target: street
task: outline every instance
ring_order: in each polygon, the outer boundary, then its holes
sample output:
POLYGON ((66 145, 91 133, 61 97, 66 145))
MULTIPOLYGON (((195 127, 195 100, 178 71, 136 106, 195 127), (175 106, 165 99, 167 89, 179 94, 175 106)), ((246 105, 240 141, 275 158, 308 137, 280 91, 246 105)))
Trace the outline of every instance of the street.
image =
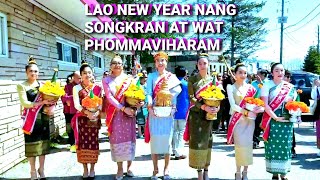
MULTIPOLYGON (((310 122, 304 122, 295 128, 297 144, 296 150, 298 155, 292 162, 291 172, 287 176, 289 180, 320 180, 320 158, 316 156, 316 144, 315 129, 310 122)), ((81 179, 82 171, 82 165, 77 162, 76 154, 69 152, 65 144, 58 149, 53 149, 51 154, 47 156, 45 166, 45 172, 48 179, 64 179, 66 180, 81 179)), ((214 134, 214 142, 212 152, 212 160, 209 169, 209 177, 212 179, 219 179, 223 180, 230 179, 234 179, 235 167, 234 151, 232 145, 226 145, 226 134, 214 134)), ((96 165, 96 179, 110 179, 114 179, 117 168, 116 163, 111 161, 110 151, 108 142, 106 142, 107 138, 103 133, 106 129, 104 126, 100 131, 100 154, 98 162, 96 165)), ((150 149, 149 144, 144 143, 143 139, 137 139, 136 156, 132 166, 132 171, 137 176, 132 179, 150 179, 153 169, 150 153, 150 149)), ((248 179, 271 179, 271 175, 265 171, 264 148, 254 149, 254 164, 248 168, 248 179)), ((170 161, 170 174, 173 179, 196 179, 197 175, 196 171, 188 166, 188 158, 183 160, 174 160, 170 161)), ((27 179, 30 175, 28 162, 24 161, 18 165, 1 175, 0 177, 6 179, 27 179)), ((164 164, 163 158, 159 163, 159 176, 163 175, 162 171, 164 164)), ((184 149, 187 155, 188 149, 187 144, 184 149)), ((262 141, 259 146, 263 146, 262 141)), ((123 179, 130 179, 126 177, 123 179)))

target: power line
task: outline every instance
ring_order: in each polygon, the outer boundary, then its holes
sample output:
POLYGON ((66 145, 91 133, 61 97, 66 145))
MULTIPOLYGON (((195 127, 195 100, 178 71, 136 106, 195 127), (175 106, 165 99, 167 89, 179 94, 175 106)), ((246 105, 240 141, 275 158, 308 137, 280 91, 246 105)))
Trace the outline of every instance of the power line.
MULTIPOLYGON (((283 29, 287 29, 295 26, 299 24, 300 23, 313 12, 320 6, 320 2, 318 5, 305 16, 299 21, 294 24, 288 26, 283 29)), ((273 29, 268 32, 270 32, 282 29, 280 28, 275 28, 277 29, 273 29)))
POLYGON ((299 21, 296 23, 292 25, 287 26, 285 29, 296 26, 297 25, 301 22, 313 12, 320 6, 320 3, 312 10, 304 17, 299 21))
POLYGON ((317 14, 310 20, 306 23, 302 25, 302 26, 297 29, 290 32, 290 33, 295 32, 305 27, 305 25, 306 25, 313 20, 318 16, 320 15, 320 12, 317 14))

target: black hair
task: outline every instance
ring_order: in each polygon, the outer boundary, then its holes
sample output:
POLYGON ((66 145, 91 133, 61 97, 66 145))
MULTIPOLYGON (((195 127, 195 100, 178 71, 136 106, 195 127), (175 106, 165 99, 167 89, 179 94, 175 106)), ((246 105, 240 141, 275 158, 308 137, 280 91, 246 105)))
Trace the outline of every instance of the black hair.
POLYGON ((273 73, 274 68, 278 65, 282 63, 280 63, 276 62, 278 63, 273 63, 271 66, 271 73, 273 73))
POLYGON ((234 72, 236 73, 240 67, 246 67, 244 64, 240 63, 238 63, 235 67, 234 72))
POLYGON ((268 71, 264 69, 260 69, 258 72, 265 77, 267 77, 269 73, 268 72, 268 71))
POLYGON ((29 68, 33 65, 37 66, 36 60, 32 57, 34 56, 30 56, 28 59, 28 63, 25 67, 25 71, 29 70, 27 69, 29 68))
POLYGON ((177 77, 185 77, 187 73, 186 72, 186 68, 182 66, 177 66, 175 69, 175 73, 177 77))
POLYGON ((67 84, 69 84, 75 73, 72 73, 68 75, 66 81, 67 84))
POLYGON ((88 67, 92 70, 91 66, 84 60, 82 60, 80 70, 80 74, 82 74, 82 73, 86 67, 88 67))
POLYGON ((289 70, 285 70, 285 75, 287 78, 291 78, 292 75, 290 71, 289 70))

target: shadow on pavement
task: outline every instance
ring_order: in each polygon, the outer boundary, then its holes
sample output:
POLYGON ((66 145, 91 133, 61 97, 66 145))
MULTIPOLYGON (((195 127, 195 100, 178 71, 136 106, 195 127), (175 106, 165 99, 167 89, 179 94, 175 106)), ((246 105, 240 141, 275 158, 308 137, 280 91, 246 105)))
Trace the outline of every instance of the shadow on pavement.
POLYGON ((315 154, 298 154, 296 159, 295 157, 292 162, 292 165, 300 165, 300 168, 310 170, 316 170, 320 169, 320 158, 315 154))

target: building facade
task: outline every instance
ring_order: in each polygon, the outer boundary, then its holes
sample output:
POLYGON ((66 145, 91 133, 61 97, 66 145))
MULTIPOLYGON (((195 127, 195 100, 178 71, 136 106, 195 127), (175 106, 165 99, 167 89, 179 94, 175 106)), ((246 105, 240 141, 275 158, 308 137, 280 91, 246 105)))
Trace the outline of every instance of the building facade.
MULTIPOLYGON (((0 174, 25 159, 24 152, 24 142, 23 133, 21 129, 22 121, 20 117, 22 110, 20 105, 16 88, 16 84, 26 80, 25 68, 29 56, 32 55, 36 60, 40 70, 39 76, 40 81, 49 80, 53 74, 53 68, 59 68, 58 77, 63 84, 67 76, 74 71, 78 70, 83 59, 87 60, 94 68, 97 81, 101 80, 103 72, 109 69, 110 60, 114 56, 114 52, 104 52, 84 51, 84 40, 91 37, 102 38, 125 38, 121 35, 114 34, 96 35, 89 35, 84 33, 84 23, 88 21, 97 20, 102 20, 97 17, 86 17, 84 14, 84 3, 98 3, 94 0, 56 0, 52 1, 44 0, 0 0, 0 174)), ((65 119, 62 111, 63 107, 60 100, 56 107, 54 118, 51 119, 50 128, 52 137, 65 133, 65 119)))

